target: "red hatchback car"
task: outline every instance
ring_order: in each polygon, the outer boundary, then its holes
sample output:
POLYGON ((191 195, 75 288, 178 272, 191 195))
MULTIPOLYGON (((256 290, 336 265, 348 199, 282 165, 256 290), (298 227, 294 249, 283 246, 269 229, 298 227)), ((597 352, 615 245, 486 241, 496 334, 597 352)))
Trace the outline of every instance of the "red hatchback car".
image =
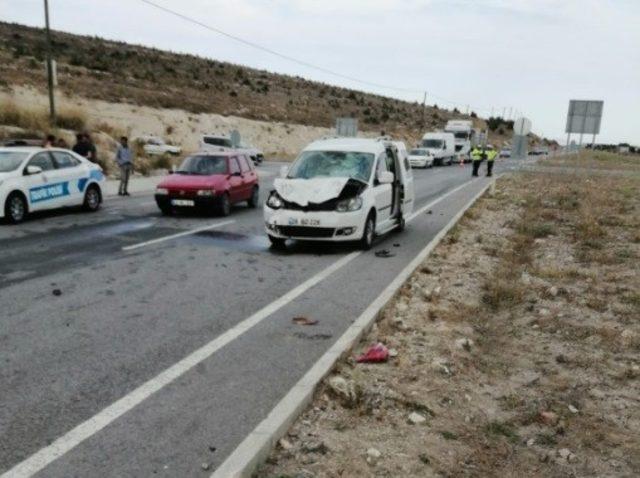
POLYGON ((196 209, 205 212, 216 212, 224 217, 230 213, 232 204, 245 201, 251 207, 257 207, 259 196, 259 188, 258 177, 252 162, 246 155, 236 152, 222 152, 208 153, 204 152, 188 156, 177 170, 158 184, 155 194, 156 202, 163 214, 167 215, 177 210, 192 210, 196 209))

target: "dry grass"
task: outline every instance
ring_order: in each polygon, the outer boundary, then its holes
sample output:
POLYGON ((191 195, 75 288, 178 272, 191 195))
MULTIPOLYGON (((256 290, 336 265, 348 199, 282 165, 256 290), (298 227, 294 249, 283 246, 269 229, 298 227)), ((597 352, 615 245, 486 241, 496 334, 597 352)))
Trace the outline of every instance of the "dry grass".
POLYGON ((640 411, 636 405, 640 390, 640 321, 640 271, 637 265, 640 246, 634 239, 640 232, 640 197, 627 192, 640 190, 640 179, 633 176, 600 178, 521 174, 500 182, 498 194, 481 200, 407 283, 364 344, 380 340, 400 351, 398 358, 386 365, 365 367, 343 360, 336 373, 355 379, 368 406, 351 410, 336 404, 321 387, 314 404, 294 426, 287 439, 294 444, 291 450, 275 450, 258 477, 291 476, 437 476, 544 477, 577 476, 640 476, 640 411), (390 395, 416 399, 431 411, 423 428, 407 426, 405 401, 385 399, 390 395), (306 439, 326 442, 330 451, 321 456, 303 451, 306 439), (366 461, 366 450, 372 446, 382 451, 383 457, 376 463, 366 461), (441 294, 426 293, 437 285, 443 289, 441 294))
POLYGON ((58 128, 76 131, 84 131, 87 126, 87 117, 85 112, 78 108, 62 108, 57 111, 55 124, 51 124, 48 112, 42 109, 31 109, 20 107, 14 102, 10 101, 2 101, 0 104, 0 125, 12 126, 35 132, 39 136, 44 136, 50 131, 58 128))

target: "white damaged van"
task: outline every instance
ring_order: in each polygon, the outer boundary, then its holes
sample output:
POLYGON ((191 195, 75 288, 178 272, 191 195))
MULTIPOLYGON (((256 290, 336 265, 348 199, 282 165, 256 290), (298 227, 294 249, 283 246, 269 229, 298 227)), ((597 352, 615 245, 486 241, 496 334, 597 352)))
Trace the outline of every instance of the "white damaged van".
POLYGON ((285 177, 276 179, 274 186, 264 206, 264 216, 266 231, 274 247, 283 247, 287 239, 319 241, 358 241, 363 249, 370 249, 376 235, 383 234, 396 228, 402 229, 413 208, 414 198, 413 178, 407 156, 398 154, 398 145, 387 139, 336 138, 317 141, 306 147, 288 170, 285 177))

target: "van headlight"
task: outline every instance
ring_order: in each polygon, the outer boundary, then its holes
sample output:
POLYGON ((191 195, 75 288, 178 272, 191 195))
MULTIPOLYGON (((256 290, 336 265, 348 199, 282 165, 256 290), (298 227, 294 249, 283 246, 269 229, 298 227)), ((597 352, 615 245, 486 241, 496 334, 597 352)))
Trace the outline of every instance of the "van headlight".
POLYGON ((272 191, 269 197, 266 202, 267 206, 273 209, 279 209, 283 207, 284 203, 282 199, 278 194, 276 191, 272 191))
POLYGON ((197 196, 202 197, 210 197, 214 196, 215 192, 213 189, 202 189, 197 191, 197 196))
POLYGON ((168 189, 164 188, 162 188, 158 187, 157 189, 156 187, 156 194, 159 195, 168 195, 168 189))
POLYGON ((336 206, 336 212, 350 212, 358 210, 362 208, 363 202, 362 198, 359 196, 352 198, 346 199, 339 201, 336 206))

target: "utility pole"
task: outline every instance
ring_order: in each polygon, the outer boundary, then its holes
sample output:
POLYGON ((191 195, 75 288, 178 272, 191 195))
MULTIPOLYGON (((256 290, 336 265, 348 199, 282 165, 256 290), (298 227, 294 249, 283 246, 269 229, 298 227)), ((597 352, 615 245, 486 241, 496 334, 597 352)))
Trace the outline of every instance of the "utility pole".
POLYGON ((50 30, 49 11, 48 0, 44 0, 46 30, 47 52, 47 65, 48 87, 49 93, 50 115, 51 123, 55 124, 56 114, 55 107, 53 70, 52 55, 52 46, 50 30))
POLYGON ((426 126, 426 105, 427 93, 425 90, 424 94, 423 101, 422 107, 423 105, 422 112, 422 129, 424 130, 426 126))

